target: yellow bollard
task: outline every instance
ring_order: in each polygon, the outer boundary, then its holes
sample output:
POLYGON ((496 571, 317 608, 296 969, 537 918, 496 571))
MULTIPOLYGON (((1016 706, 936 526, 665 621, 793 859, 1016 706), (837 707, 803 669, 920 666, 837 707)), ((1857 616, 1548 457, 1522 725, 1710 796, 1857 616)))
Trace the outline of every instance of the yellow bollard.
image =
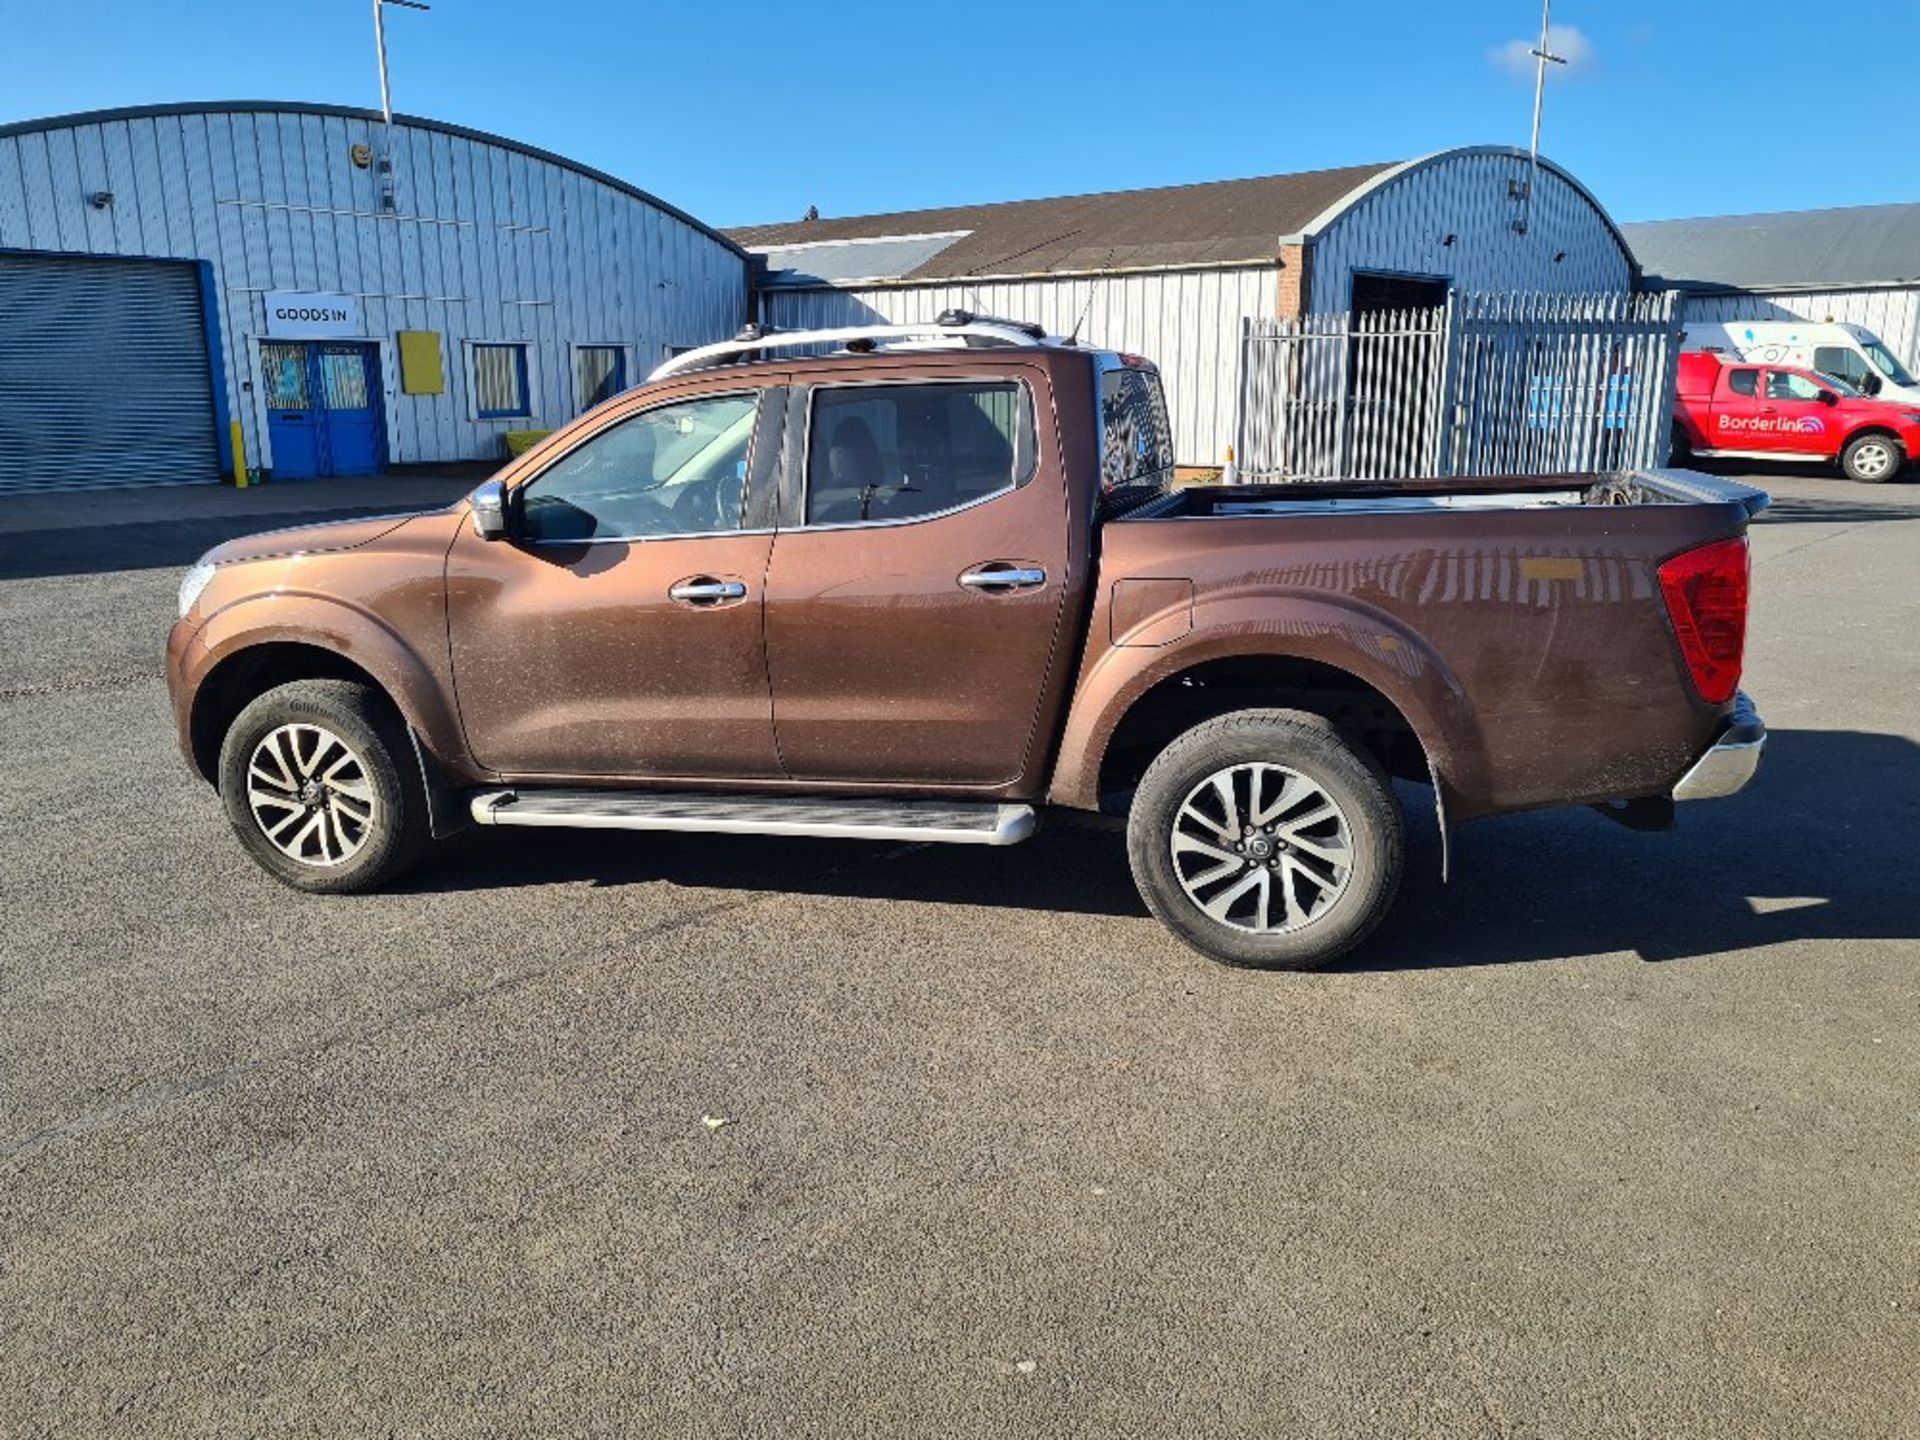
POLYGON ((233 479, 236 488, 246 489, 250 482, 244 448, 244 438, 241 423, 236 420, 230 423, 230 437, 233 479))

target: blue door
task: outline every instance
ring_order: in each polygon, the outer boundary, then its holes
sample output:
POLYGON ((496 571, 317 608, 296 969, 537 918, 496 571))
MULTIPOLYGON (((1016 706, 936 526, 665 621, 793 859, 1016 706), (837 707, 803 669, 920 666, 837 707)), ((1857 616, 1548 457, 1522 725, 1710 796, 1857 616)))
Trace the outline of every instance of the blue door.
POLYGON ((262 342, 261 349, 262 378, 267 410, 272 471, 276 478, 309 478, 322 473, 321 426, 313 406, 309 346, 300 343, 262 342))
POLYGON ((377 473, 381 467, 381 435, 377 352, 372 345, 325 341, 315 347, 324 426, 326 475, 361 475, 377 473))
POLYGON ((384 456, 377 349, 369 343, 330 342, 264 342, 261 348, 273 473, 276 478, 374 474, 381 469, 384 456))

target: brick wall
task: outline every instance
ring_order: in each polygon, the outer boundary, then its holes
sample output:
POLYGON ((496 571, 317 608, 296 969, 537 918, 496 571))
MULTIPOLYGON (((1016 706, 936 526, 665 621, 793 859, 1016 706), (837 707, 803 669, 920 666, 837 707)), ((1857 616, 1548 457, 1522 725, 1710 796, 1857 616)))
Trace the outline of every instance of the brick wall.
POLYGON ((1310 244, 1292 243, 1281 247, 1279 251, 1279 276, 1276 299, 1275 318, 1294 319, 1307 312, 1311 294, 1312 252, 1310 244))

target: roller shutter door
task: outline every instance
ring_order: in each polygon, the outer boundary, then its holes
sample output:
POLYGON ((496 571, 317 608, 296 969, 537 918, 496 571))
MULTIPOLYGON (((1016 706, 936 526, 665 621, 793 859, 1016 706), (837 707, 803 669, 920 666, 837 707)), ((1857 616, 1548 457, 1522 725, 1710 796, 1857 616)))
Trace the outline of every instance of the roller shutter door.
POLYGON ((220 478, 213 398, 197 266, 177 262, 0 254, 0 492, 206 481, 220 478))

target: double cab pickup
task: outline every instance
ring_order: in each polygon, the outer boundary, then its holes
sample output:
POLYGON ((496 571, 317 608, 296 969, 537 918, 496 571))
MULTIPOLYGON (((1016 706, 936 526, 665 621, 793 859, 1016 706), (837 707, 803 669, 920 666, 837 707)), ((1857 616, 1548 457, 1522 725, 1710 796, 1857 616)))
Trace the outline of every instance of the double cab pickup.
POLYGON ((1849 478, 1870 483, 1891 480, 1920 452, 1920 409, 1912 402, 1869 398, 1836 377, 1791 364, 1742 362, 1714 352, 1687 352, 1679 356, 1673 434, 1675 454, 1788 462, 1809 461, 1838 466, 1849 478))
POLYGON ((1405 861, 1399 779, 1447 826, 1504 812, 1588 803, 1649 829, 1671 822, 1674 802, 1731 794, 1755 772, 1765 730, 1738 687, 1748 609, 1747 525, 1761 492, 1685 471, 1410 482, 1178 488, 1159 373, 1146 359, 1080 347, 1017 323, 951 311, 932 325, 760 333, 692 352, 562 429, 449 509, 286 530, 221 545, 185 575, 166 665, 184 753, 219 793, 241 847, 276 877, 304 891, 358 891, 390 880, 462 825, 727 832, 1010 846, 1054 812, 1091 812, 1124 824, 1132 873, 1147 907, 1199 952, 1235 964, 1304 968, 1358 945, 1391 906, 1405 861))

